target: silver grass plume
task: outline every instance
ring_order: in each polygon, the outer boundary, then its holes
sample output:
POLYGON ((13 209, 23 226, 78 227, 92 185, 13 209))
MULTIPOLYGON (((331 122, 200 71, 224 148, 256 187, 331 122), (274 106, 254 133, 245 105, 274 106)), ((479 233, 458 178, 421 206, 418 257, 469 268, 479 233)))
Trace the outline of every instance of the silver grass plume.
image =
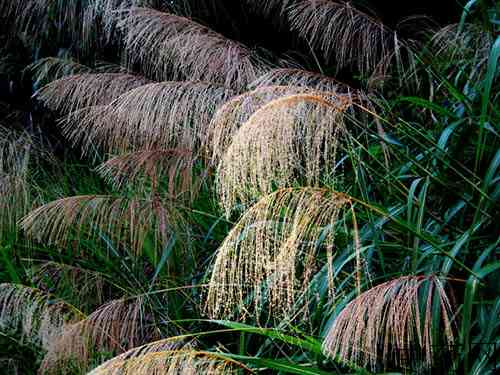
POLYGON ((42 151, 36 144, 35 140, 27 133, 23 132, 19 132, 0 126, 0 241, 6 236, 13 233, 17 233, 17 221, 29 211, 33 203, 34 198, 31 189, 29 179, 29 165, 32 160, 37 158, 42 155, 42 151))
MULTIPOLYGON (((327 264, 330 297, 333 297, 333 257, 335 253, 334 243, 337 224, 342 212, 352 205, 350 198, 344 194, 325 189, 307 187, 282 189, 264 197, 246 212, 233 228, 217 251, 210 281, 206 305, 208 315, 212 318, 244 320, 249 315, 262 322, 261 315, 266 319, 281 319, 293 320, 298 309, 302 315, 311 296, 308 287, 312 278, 322 265, 327 264), (324 252, 325 257, 322 264, 320 252, 324 252), (295 306, 300 299, 302 306, 295 306)), ((360 257, 359 242, 354 240, 356 259, 360 257)))
POLYGON ((157 149, 185 148, 195 151, 206 137, 206 130, 217 107, 225 102, 232 95, 232 91, 220 86, 208 83, 207 82, 168 82, 148 84, 130 91, 119 97, 106 106, 99 106, 89 107, 69 114, 62 122, 64 135, 75 144, 81 144, 84 153, 90 153, 93 148, 98 147, 109 153, 124 153, 157 149))
POLYGON ((4 0, 0 5, 0 10, 2 14, 14 21, 17 29, 26 32, 35 36, 44 32, 51 24, 50 20, 53 19, 73 40, 77 40, 81 33, 81 29, 82 25, 78 2, 71 2, 55 0, 4 0))
POLYGON ((194 162, 192 153, 188 150, 182 149, 173 149, 169 150, 157 149, 158 150, 140 151, 115 157, 102 164, 96 171, 117 189, 122 189, 127 187, 131 187, 144 193, 155 195, 161 193, 162 189, 168 191, 168 196, 172 199, 180 199, 192 197, 196 194, 197 189, 193 177, 193 172, 194 162))
POLYGON ((266 104, 278 98, 289 95, 309 92, 313 93, 314 90, 306 87, 296 87, 292 85, 280 86, 269 85, 271 86, 263 86, 251 91, 244 93, 233 98, 220 107, 213 117, 208 128, 206 145, 210 164, 216 165, 227 150, 232 141, 234 136, 239 128, 260 108, 266 104))
POLYGON ((258 78, 250 84, 250 88, 257 88, 276 85, 283 85, 295 87, 305 87, 319 91, 328 92, 340 95, 359 94, 358 91, 352 88, 348 85, 331 77, 318 73, 307 71, 302 69, 282 68, 278 68, 270 70, 258 78))
POLYGON ((3 283, 5 284, 0 284, 0 330, 7 334, 16 335, 20 335, 20 341, 46 349, 56 337, 60 335, 66 325, 84 318, 84 315, 74 307, 36 289, 20 285, 3 283))
POLYGON ((381 80, 389 74, 389 68, 395 63, 398 69, 414 69, 416 64, 408 42, 400 39, 398 33, 388 28, 378 19, 373 15, 353 7, 350 1, 324 0, 300 0, 286 10, 292 29, 296 30, 316 49, 322 51, 325 59, 334 61, 338 70, 351 66, 355 67, 364 75, 371 76, 375 73, 381 80))
POLYGON ((123 11, 131 7, 140 6, 148 6, 153 5, 154 0, 89 0, 87 6, 84 11, 83 18, 85 27, 83 28, 84 32, 84 40, 90 39, 93 35, 85 35, 86 33, 90 33, 97 21, 98 22, 102 23, 103 27, 102 37, 104 38, 104 42, 109 42, 115 34, 116 28, 116 18, 115 16, 116 12, 123 11))
POLYGON ((92 68, 81 63, 69 57, 45 57, 47 58, 42 58, 35 61, 26 67, 25 70, 29 71, 33 74, 34 86, 39 87, 44 82, 48 82, 63 78, 64 77, 79 74, 87 74, 92 72, 92 68))
POLYGON ((249 374, 253 372, 241 363, 214 352, 199 351, 193 348, 191 344, 187 344, 177 349, 178 341, 168 339, 153 343, 144 346, 138 350, 135 349, 129 352, 112 359, 87 374, 90 375, 134 375, 159 374, 174 375, 178 374, 189 375, 205 374, 209 375, 244 374, 249 374))
POLYGON ((244 90, 248 84, 261 74, 268 66, 258 58, 255 52, 238 42, 228 39, 205 26, 197 23, 190 19, 158 11, 148 8, 131 8, 119 14, 121 18, 118 24, 125 34, 125 48, 131 63, 140 63, 150 75, 160 80, 175 79, 184 79, 208 81, 221 84, 239 91, 244 90))
POLYGON ((385 368, 389 362, 404 367, 411 365, 411 354, 413 350, 424 355, 426 366, 431 367, 434 359, 434 338, 432 332, 441 329, 443 342, 451 347, 455 341, 452 322, 454 311, 445 290, 445 281, 434 275, 428 276, 405 276, 379 285, 363 293, 347 305, 334 320, 326 335, 323 344, 323 351, 327 356, 339 358, 365 367, 369 366, 376 372, 380 365, 385 368), (433 311, 437 306, 438 320, 434 317, 433 311))
POLYGON ((322 178, 335 173, 337 151, 339 142, 346 134, 343 117, 351 102, 349 97, 331 95, 327 93, 323 96, 317 93, 285 96, 270 102, 256 111, 236 133, 229 147, 220 162, 217 171, 217 190, 223 207, 228 217, 237 204, 247 206, 262 196, 270 193, 277 188, 284 188, 303 183, 307 186, 319 186, 322 178))
POLYGON ((121 95, 138 87, 151 83, 152 82, 143 77, 122 73, 102 73, 98 74, 80 74, 68 76, 54 81, 41 88, 35 95, 40 100, 51 109, 64 113, 69 113, 85 107, 108 104, 121 95))
POLYGON ((100 234, 104 234, 112 241, 127 249, 134 254, 141 254, 146 240, 150 235, 157 248, 162 248, 171 238, 174 229, 182 221, 170 204, 166 206, 161 199, 154 197, 149 200, 121 198, 103 195, 87 195, 70 197, 57 200, 44 205, 34 210, 24 217, 20 224, 28 236, 36 241, 64 248, 70 244, 76 244, 84 239, 100 238, 100 234))
POLYGON ((58 368, 62 368, 72 361, 77 363, 83 370, 88 366, 93 352, 100 352, 105 351, 115 353, 123 353, 139 345, 158 339, 159 333, 151 320, 152 316, 147 307, 145 297, 137 297, 110 301, 99 308, 83 320, 70 325, 66 325, 60 334, 53 339, 42 362, 41 369, 46 372, 55 372, 58 368))

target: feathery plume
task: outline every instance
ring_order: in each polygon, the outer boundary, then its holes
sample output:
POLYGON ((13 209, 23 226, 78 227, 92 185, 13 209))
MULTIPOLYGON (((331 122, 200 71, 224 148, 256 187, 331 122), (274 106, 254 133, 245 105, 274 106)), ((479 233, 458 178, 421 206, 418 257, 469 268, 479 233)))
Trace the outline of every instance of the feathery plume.
POLYGON ((266 104, 280 97, 302 93, 313 93, 314 90, 304 87, 295 87, 291 85, 289 86, 263 86, 235 97, 230 100, 220 107, 211 120, 207 133, 207 139, 206 143, 208 148, 209 157, 211 164, 216 165, 227 150, 236 132, 250 117, 254 113, 260 108, 266 104))
POLYGON ((444 341, 451 347, 454 341, 454 336, 452 324, 453 310, 446 293, 444 282, 434 275, 428 276, 407 276, 386 282, 363 293, 345 307, 335 319, 323 342, 323 350, 326 355, 339 358, 365 366, 370 366, 375 372, 381 363, 385 368, 391 360, 398 366, 407 366, 411 364, 411 356, 412 350, 420 351, 424 355, 426 366, 431 367, 433 359, 433 340, 441 338, 433 337, 433 330, 444 328, 444 341), (436 306, 439 310, 439 319, 432 315, 436 306))
POLYGON ((194 195, 195 189, 193 182, 193 166, 194 162, 192 153, 188 150, 179 149, 165 150, 140 151, 116 157, 109 160, 100 166, 97 170, 98 173, 118 189, 128 186, 145 190, 150 188, 153 195, 158 193, 165 181, 168 194, 172 199, 181 198, 188 194, 194 195), (144 183, 148 181, 150 185, 144 183))
POLYGON ((51 109, 65 113, 72 112, 76 110, 91 106, 104 105, 109 103, 121 95, 138 87, 151 83, 152 82, 142 77, 129 74, 117 73, 102 73, 100 74, 79 74, 66 77, 54 81, 40 89, 35 95, 40 100, 51 109))
POLYGON ((250 84, 250 88, 256 88, 275 85, 283 85, 297 87, 307 87, 318 91, 329 92, 339 95, 347 95, 357 93, 357 90, 353 89, 346 84, 339 81, 334 78, 321 74, 300 69, 284 68, 280 68, 276 69, 272 69, 256 79, 255 81, 250 84))
POLYGON ((144 343, 158 338, 159 333, 151 321, 152 316, 148 311, 144 297, 114 300, 102 306, 86 318, 71 325, 67 325, 58 337, 54 338, 40 368, 47 372, 63 367, 71 361, 75 361, 84 369, 89 363, 93 352, 105 351, 115 353, 122 353, 144 343))
MULTIPOLYGON (((288 17, 292 28, 300 33, 315 48, 322 51, 325 59, 335 61, 337 70, 352 66, 357 68, 361 73, 369 76, 376 71, 380 74, 385 74, 393 61, 402 67, 404 63, 402 59, 402 52, 410 52, 405 42, 400 39, 397 33, 387 27, 374 16, 353 7, 350 1, 320 0, 301 0, 297 4, 290 6, 287 10, 288 17)), ((411 58, 411 53, 406 55, 411 58)))
POLYGON ((334 173, 336 165, 336 154, 340 138, 345 135, 344 114, 350 103, 349 97, 335 96, 326 98, 319 95, 306 93, 288 96, 272 101, 254 113, 235 135, 231 144, 222 159, 217 170, 217 189, 223 207, 228 217, 238 202, 245 206, 262 196, 270 193, 277 188, 291 187, 302 181, 307 186, 319 186, 322 177, 334 173))
POLYGON ((174 226, 181 218, 171 221, 175 214, 174 210, 163 205, 161 200, 156 198, 149 200, 119 198, 108 196, 89 195, 65 198, 51 202, 36 209, 24 217, 21 222, 21 226, 29 237, 33 238, 39 242, 43 242, 65 248, 70 241, 88 238, 103 233, 116 243, 120 244, 135 254, 141 254, 146 240, 151 235, 153 240, 161 248, 170 240, 174 226))
POLYGON ((17 221, 21 218, 28 212, 31 207, 31 194, 29 185, 25 179, 19 176, 5 175, 0 174, 0 243, 3 238, 13 233, 17 233, 17 221))
POLYGON ((79 320, 83 318, 83 314, 74 307, 43 293, 39 290, 21 285, 3 283, 5 284, 0 284, 0 329, 5 332, 15 334, 21 334, 21 340, 30 344, 39 346, 45 350, 50 344, 62 331, 66 325, 79 320))
POLYGON ((159 350, 151 351, 145 354, 129 356, 128 358, 116 357, 107 362, 90 372, 88 375, 128 375, 163 374, 171 375, 180 374, 206 374, 211 375, 242 374, 240 373, 249 374, 253 372, 250 369, 238 362, 227 358, 222 354, 192 350, 188 345, 183 348, 175 350, 159 350))
POLYGON ((29 134, 24 132, 19 132, 0 126, 0 241, 5 237, 13 233, 17 233, 17 221, 28 212, 32 204, 32 195, 28 178, 28 168, 31 159, 42 153, 38 148, 29 134))
MULTIPOLYGON (((87 7, 85 8, 83 17, 85 28, 84 26, 84 31, 91 31, 97 20, 98 21, 103 24, 104 34, 105 41, 110 41, 113 35, 113 32, 116 27, 116 20, 115 13, 136 6, 148 6, 153 5, 154 0, 89 0, 87 7)), ((85 41, 90 38, 84 37, 85 41)))
POLYGON ((352 205, 348 196, 328 190, 308 187, 297 189, 289 188, 280 190, 263 198, 245 213, 228 235, 218 250, 209 285, 206 308, 210 317, 228 319, 233 318, 244 319, 248 316, 255 316, 258 320, 265 310, 268 318, 281 319, 291 319, 294 312, 294 305, 299 297, 307 304, 309 284, 323 258, 329 269, 329 285, 331 290, 333 284, 331 267, 334 251, 334 242, 337 222, 343 209, 352 205))
POLYGON ((35 146, 34 141, 28 133, 24 132, 18 132, 0 125, 0 175, 25 176, 27 172, 30 159, 34 151, 35 146))
POLYGON ((208 83, 198 82, 165 82, 145 85, 130 91, 119 97, 106 106, 96 106, 82 109, 67 116, 62 122, 64 133, 74 144, 81 143, 84 153, 88 153, 94 146, 98 146, 111 153, 117 153, 159 149, 184 148, 195 150, 206 137, 206 130, 211 118, 217 107, 223 103, 231 96, 232 92, 226 88, 208 83))
POLYGON ((263 72, 267 65, 250 49, 238 42, 228 39, 212 30, 187 18, 161 12, 147 8, 132 8, 123 12, 118 25, 125 33, 125 47, 131 64, 140 63, 148 73, 160 80, 172 79, 186 79, 207 81, 221 84, 242 91, 246 86, 263 72))
POLYGON ((25 68, 25 70, 31 72, 33 75, 34 83, 35 87, 40 87, 40 83, 53 81, 67 76, 79 74, 91 73, 93 71, 90 67, 80 63, 68 57, 45 57, 37 60, 25 68))

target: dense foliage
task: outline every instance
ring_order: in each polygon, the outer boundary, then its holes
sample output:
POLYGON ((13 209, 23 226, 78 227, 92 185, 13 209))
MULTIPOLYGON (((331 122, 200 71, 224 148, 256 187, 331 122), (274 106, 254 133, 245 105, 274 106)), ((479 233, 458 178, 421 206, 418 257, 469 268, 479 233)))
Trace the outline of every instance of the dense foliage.
POLYGON ((494 374, 500 369, 500 262, 499 257, 500 141, 500 6, 493 1, 469 0, 455 16, 407 17, 375 1, 309 0, 73 0, 0 0, 0 346, 0 368, 9 374, 208 374, 279 373, 306 374, 394 372, 494 374))

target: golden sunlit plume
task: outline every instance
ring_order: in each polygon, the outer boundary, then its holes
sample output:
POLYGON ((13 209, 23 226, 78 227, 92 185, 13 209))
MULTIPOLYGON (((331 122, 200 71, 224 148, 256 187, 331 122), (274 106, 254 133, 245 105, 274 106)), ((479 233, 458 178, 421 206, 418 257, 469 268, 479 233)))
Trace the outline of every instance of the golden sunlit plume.
POLYGON ((131 375, 164 374, 170 375, 181 374, 191 375, 202 374, 212 375, 241 374, 248 374, 253 373, 250 369, 238 362, 228 358, 222 354, 195 350, 190 343, 177 349, 178 341, 167 339, 138 348, 112 359, 90 372, 88 375, 131 375))
POLYGON ((60 335, 66 325, 84 318, 82 313, 72 306, 43 293, 39 290, 21 285, 11 284, 0 284, 0 329, 4 332, 11 332, 15 335, 20 334, 20 341, 47 349, 54 339, 60 335))
POLYGON ((71 325, 67 325, 58 336, 53 338, 40 369, 49 372, 64 366, 72 361, 77 363, 83 368, 88 366, 93 352, 100 352, 105 351, 113 353, 123 353, 137 346, 158 338, 160 334, 150 320, 152 316, 147 310, 144 297, 109 301, 86 318, 71 325))
POLYGON ((121 95, 133 89, 147 84, 152 82, 143 77, 121 73, 103 73, 99 74, 81 74, 68 76, 54 81, 40 89, 35 95, 39 99, 50 108, 64 113, 68 113, 85 107, 108 104, 121 95))
POLYGON ((323 176, 334 177, 337 151, 340 139, 345 136, 344 116, 351 103, 349 97, 338 96, 327 93, 323 96, 308 93, 288 96, 274 100, 256 111, 238 131, 221 161, 217 170, 217 188, 222 206, 228 216, 238 203, 247 206, 262 196, 270 193, 277 188, 288 187, 303 183, 307 186, 319 186, 323 176))
POLYGON ((96 171, 102 176, 111 184, 118 189, 122 189, 128 186, 138 189, 144 193, 149 189, 151 194, 158 194, 164 184, 171 199, 181 198, 185 196, 194 196, 197 190, 194 185, 193 176, 193 166, 194 162, 192 153, 188 150, 178 149, 162 150, 140 151, 116 157, 109 160, 100 166, 96 171), (146 184, 148 181, 150 185, 146 184))
MULTIPOLYGON (((244 319, 249 316, 259 319, 262 313, 274 319, 293 318, 292 314, 297 313, 294 303, 299 299, 308 300, 308 287, 312 277, 322 264, 328 264, 330 294, 333 294, 333 279, 332 260, 335 252, 334 243, 337 222, 342 211, 352 205, 348 196, 325 189, 313 188, 286 188, 264 197, 244 214, 228 235, 218 250, 210 281, 207 302, 207 310, 210 317, 224 319, 244 319)), ((359 243, 355 241, 356 258, 359 258, 359 243)), ((304 319, 303 311, 300 319, 304 319)))
POLYGON ((454 342, 454 335, 452 321, 454 313, 445 289, 445 282, 434 275, 429 276, 405 276, 379 285, 363 293, 345 307, 335 319, 324 340, 323 350, 326 355, 355 363, 364 367, 369 366, 375 371, 380 370, 379 366, 387 367, 388 362, 404 367, 412 363, 411 353, 422 353, 427 366, 431 367, 434 357, 434 345, 440 340, 451 347, 454 342), (442 336, 437 337, 432 333, 438 329, 442 336))
POLYGON ((220 107, 213 117, 208 130, 208 137, 207 141, 208 155, 211 164, 216 165, 228 148, 236 132, 250 117, 253 113, 266 104, 280 97, 307 92, 313 93, 314 90, 305 87, 283 86, 263 86, 235 97, 230 100, 220 107))
POLYGON ((51 202, 36 209, 25 216, 21 222, 21 226, 29 237, 37 241, 42 242, 64 248, 73 241, 81 241, 85 239, 98 238, 104 235, 116 244, 121 245, 133 253, 138 254, 142 253, 145 243, 148 238, 158 245, 154 248, 162 248, 171 239, 173 228, 180 223, 181 218, 176 217, 175 210, 165 204, 158 198, 147 200, 120 198, 109 196, 90 195, 65 198, 51 202))
POLYGON ((62 122, 64 135, 75 144, 81 144, 84 153, 90 153, 95 147, 99 147, 107 152, 116 154, 158 149, 185 148, 195 151, 206 137, 207 127, 217 107, 222 104, 232 95, 232 91, 220 86, 207 83, 189 82, 168 82, 148 84, 130 91, 119 97, 106 106, 97 106, 86 108, 69 114, 62 122))
POLYGON ((118 24, 125 34, 125 47, 131 64, 139 62, 148 74, 159 80, 178 79, 202 80, 221 84, 239 91, 244 90, 247 85, 267 69, 267 65, 251 50, 239 42, 228 39, 205 26, 186 18, 146 8, 130 8, 120 14, 121 19, 118 24))

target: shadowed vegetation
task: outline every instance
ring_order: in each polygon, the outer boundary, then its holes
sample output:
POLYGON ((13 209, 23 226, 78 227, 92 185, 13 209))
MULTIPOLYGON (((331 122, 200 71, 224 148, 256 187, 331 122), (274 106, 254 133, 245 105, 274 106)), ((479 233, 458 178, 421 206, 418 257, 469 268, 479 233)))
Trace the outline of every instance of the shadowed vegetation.
POLYGON ((430 1, 391 7, 381 1, 305 0, 21 0, 2 0, 0 8, 0 370, 4 374, 299 374, 317 375, 355 373, 462 374, 497 374, 500 333, 500 225, 500 111, 500 6, 491 0, 456 1, 442 13, 430 1))

